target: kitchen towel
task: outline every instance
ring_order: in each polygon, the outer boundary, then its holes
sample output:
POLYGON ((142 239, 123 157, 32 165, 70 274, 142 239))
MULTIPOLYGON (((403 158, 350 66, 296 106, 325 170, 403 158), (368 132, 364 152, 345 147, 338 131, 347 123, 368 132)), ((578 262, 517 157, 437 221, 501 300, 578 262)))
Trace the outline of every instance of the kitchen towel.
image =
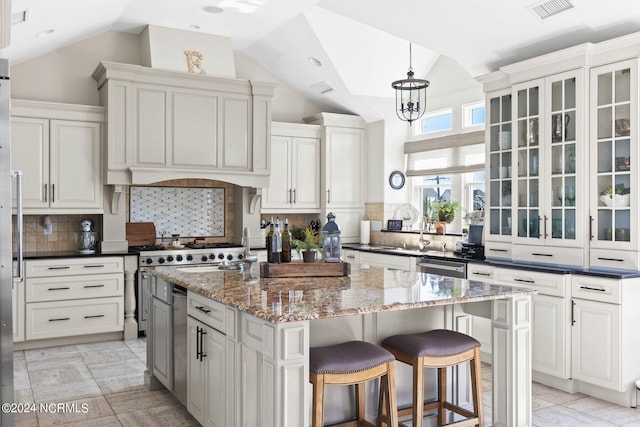
POLYGON ((368 245, 370 242, 370 221, 368 220, 362 220, 360 223, 360 243, 364 245, 368 245))

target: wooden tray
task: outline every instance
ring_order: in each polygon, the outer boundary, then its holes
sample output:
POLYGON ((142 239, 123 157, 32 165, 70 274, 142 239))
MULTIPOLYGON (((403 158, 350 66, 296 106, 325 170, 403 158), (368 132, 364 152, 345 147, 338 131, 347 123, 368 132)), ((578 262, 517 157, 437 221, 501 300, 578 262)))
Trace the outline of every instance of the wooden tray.
POLYGON ((260 277, 266 278, 289 277, 329 277, 348 276, 350 273, 350 264, 346 262, 320 262, 306 263, 302 261, 294 261, 287 263, 279 263, 281 264, 262 262, 260 264, 260 277))

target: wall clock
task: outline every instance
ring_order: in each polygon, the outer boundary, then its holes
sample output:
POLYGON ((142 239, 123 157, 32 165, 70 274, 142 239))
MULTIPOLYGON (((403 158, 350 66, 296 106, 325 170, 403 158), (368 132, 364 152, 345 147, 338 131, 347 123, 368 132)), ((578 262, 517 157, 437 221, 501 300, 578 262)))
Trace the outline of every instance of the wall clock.
POLYGON ((405 182, 405 175, 400 171, 394 171, 390 174, 389 179, 389 183, 392 189, 400 189, 404 186, 405 182))

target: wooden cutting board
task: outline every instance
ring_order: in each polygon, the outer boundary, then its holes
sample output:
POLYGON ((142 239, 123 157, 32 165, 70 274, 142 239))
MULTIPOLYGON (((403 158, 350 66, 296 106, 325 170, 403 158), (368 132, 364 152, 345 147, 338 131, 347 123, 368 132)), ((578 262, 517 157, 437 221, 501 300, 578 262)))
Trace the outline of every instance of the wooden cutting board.
POLYGON ((349 276, 351 271, 349 262, 335 262, 327 263, 319 261, 311 263, 307 263, 300 261, 292 261, 288 263, 274 263, 260 262, 260 277, 267 278, 292 277, 319 277, 342 276, 349 276))
POLYGON ((138 222, 136 223, 126 223, 126 236, 129 246, 136 246, 155 245, 156 239, 156 232, 154 222, 138 222))

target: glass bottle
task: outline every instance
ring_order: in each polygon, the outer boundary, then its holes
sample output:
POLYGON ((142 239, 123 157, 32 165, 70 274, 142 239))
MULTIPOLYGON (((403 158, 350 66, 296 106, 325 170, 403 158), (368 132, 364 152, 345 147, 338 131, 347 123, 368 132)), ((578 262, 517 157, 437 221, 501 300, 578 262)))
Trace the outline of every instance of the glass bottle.
POLYGON ((291 262, 291 245, 292 241, 291 236, 289 229, 288 217, 285 217, 284 225, 284 229, 281 236, 282 240, 282 257, 281 262, 291 262))
POLYGON ((267 260, 269 263, 273 262, 272 242, 274 233, 274 225, 273 218, 271 218, 270 227, 266 237, 267 260))
POLYGON ((272 238, 271 244, 272 250, 271 249, 272 255, 272 263, 281 263, 282 255, 282 238, 279 227, 279 220, 276 220, 275 229, 272 238))

